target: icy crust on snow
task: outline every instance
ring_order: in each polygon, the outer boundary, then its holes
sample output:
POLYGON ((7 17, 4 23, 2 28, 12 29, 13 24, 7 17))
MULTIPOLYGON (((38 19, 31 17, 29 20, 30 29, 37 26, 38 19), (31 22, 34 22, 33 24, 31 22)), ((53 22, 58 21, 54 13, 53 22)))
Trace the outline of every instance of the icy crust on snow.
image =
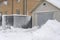
MULTIPOLYGON (((59 22, 55 20, 49 20, 43 25, 42 26, 40 29, 39 26, 36 26, 31 29, 28 29, 16 28, 11 27, 11 29, 3 30, 0 31, 0 40, 60 40, 60 22, 59 22)), ((2 29, 1 27, 0 29, 2 29)))

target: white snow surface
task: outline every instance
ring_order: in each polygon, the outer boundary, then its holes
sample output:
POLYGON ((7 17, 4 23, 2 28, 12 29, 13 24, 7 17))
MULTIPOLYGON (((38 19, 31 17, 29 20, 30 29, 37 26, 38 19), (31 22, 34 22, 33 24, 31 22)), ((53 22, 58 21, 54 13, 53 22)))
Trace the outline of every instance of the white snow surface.
POLYGON ((35 40, 60 40, 60 22, 59 22, 55 20, 48 20, 46 24, 44 24, 41 28, 34 32, 33 33, 33 39, 35 40), (34 39, 34 38, 35 38, 36 39, 34 39))
MULTIPOLYGON (((0 30, 0 40, 60 40, 60 22, 59 22, 55 20, 48 20, 45 24, 40 27, 42 28, 37 28, 37 26, 36 26, 31 29, 27 29, 17 28, 13 28, 12 26, 12 29, 2 30, 0 30)), ((0 29, 2 29, 1 27, 0 29)))
POLYGON ((60 0, 45 0, 57 7, 60 8, 60 0))

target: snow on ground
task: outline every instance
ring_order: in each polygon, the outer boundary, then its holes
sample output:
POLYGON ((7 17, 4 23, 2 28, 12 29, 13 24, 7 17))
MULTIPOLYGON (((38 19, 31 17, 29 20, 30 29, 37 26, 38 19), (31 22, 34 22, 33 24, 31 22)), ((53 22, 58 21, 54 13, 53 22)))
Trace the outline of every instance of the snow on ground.
POLYGON ((30 32, 21 31, 22 30, 18 31, 19 29, 17 30, 16 28, 15 30, 10 30, 10 29, 8 29, 4 31, 3 29, 2 32, 0 32, 0 40, 32 40, 32 36, 30 32), (17 31, 16 30, 17 30, 17 31), (21 32, 20 31, 21 31, 21 32))
MULTIPOLYGON (((0 40, 60 40, 60 22, 59 22, 55 20, 48 20, 45 24, 41 26, 42 27, 38 29, 37 27, 39 26, 36 26, 31 29, 27 29, 17 28, 13 28, 12 26, 12 29, 2 30, 0 30, 0 40)), ((0 29, 2 29, 1 27, 0 29)))
POLYGON ((46 24, 45 24, 39 29, 33 32, 33 39, 35 40, 60 40, 60 22, 59 22, 55 20, 48 20, 46 24), (36 39, 34 39, 34 38, 35 38, 36 39))

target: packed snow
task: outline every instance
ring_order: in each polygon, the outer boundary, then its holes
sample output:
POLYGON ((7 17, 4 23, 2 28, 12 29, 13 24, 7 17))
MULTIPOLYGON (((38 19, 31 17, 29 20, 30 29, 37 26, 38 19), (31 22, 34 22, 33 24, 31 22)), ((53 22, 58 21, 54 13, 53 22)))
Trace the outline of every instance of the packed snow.
POLYGON ((5 29, 4 31, 2 27, 0 27, 0 40, 60 40, 60 22, 59 22, 56 20, 48 20, 45 24, 41 26, 41 28, 38 27, 40 26, 36 26, 30 29, 15 28, 11 27, 11 29, 5 29))
POLYGON ((45 24, 39 29, 33 32, 33 39, 35 40, 60 40, 60 22, 59 22, 55 20, 49 20, 45 23, 47 24, 45 24), (34 39, 34 38, 35 38, 36 39, 34 39))

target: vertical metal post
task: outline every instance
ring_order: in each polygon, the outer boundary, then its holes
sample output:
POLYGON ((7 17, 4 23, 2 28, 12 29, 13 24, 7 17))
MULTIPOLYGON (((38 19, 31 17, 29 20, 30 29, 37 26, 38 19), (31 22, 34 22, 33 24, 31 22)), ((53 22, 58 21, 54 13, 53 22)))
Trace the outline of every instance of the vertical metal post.
POLYGON ((12 16, 13 14, 13 0, 12 1, 12 16))
MULTIPOLYGON (((14 7, 13 9, 14 5, 14 0, 12 0, 12 18, 14 13, 13 12, 14 7)), ((12 25, 14 25, 14 22, 12 22, 12 25)), ((12 20, 14 20, 13 18, 12 20)))
POLYGON ((26 15, 27 15, 27 0, 23 0, 23 14, 26 15))

